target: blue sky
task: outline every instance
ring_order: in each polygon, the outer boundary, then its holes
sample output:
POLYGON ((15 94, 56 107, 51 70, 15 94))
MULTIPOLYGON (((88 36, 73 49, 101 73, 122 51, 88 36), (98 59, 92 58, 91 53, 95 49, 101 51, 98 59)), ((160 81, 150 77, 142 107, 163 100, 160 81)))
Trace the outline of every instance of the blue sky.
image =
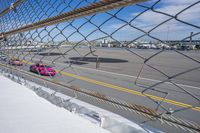
MULTIPOLYGON (((170 17, 156 13, 150 10, 144 13, 138 17, 133 21, 131 21, 133 18, 146 9, 142 7, 137 5, 133 5, 122 9, 117 9, 110 11, 106 13, 101 13, 94 16, 88 16, 84 18, 77 19, 70 23, 72 21, 61 23, 57 25, 50 26, 29 32, 24 33, 27 38, 30 37, 36 39, 40 41, 45 41, 53 39, 53 41, 61 41, 65 40, 74 41, 80 41, 85 39, 85 36, 89 40, 94 40, 99 38, 104 37, 113 33, 112 37, 117 40, 133 40, 138 37, 144 34, 144 33, 129 26, 126 22, 130 22, 130 24, 147 32, 157 25, 170 17), (109 14, 114 14, 119 11, 116 16, 122 20, 114 18, 109 14), (125 26, 116 32, 113 32, 122 26, 125 26), (102 32, 99 30, 95 31, 99 25, 102 32), (86 23, 88 18, 92 23, 86 23), (62 30, 63 35, 60 34, 60 30, 62 30), (89 34, 93 32, 93 34, 89 34), (105 23, 102 25, 100 24, 105 23), (82 26, 80 25, 85 24, 82 26)), ((45 0, 28 0, 17 8, 17 13, 11 12, 6 15, 0 18, 1 24, 4 28, 0 31, 6 31, 25 25, 29 23, 36 22, 43 19, 57 15, 63 12, 71 11, 73 7, 74 8, 81 7, 87 5, 91 2, 93 2, 96 0, 86 0, 88 1, 76 0, 71 1, 69 0, 50 0, 50 3, 45 0)), ((150 35, 163 40, 168 40, 175 39, 180 40, 190 35, 191 32, 200 32, 200 29, 192 27, 172 19, 168 22, 159 27, 151 32, 150 35)), ((190 5, 198 1, 199 0, 162 0, 155 6, 155 10, 169 14, 174 16, 179 12, 190 5)), ((200 8, 198 8, 200 4, 196 4, 196 5, 181 13, 178 17, 180 19, 198 26, 200 26, 199 19, 200 21, 200 8)), ((158 0, 151 0, 141 4, 150 7, 158 0)), ((146 35, 145 37, 139 39, 141 40, 153 40, 146 35)), ((196 39, 200 39, 200 35, 193 38, 196 39)))

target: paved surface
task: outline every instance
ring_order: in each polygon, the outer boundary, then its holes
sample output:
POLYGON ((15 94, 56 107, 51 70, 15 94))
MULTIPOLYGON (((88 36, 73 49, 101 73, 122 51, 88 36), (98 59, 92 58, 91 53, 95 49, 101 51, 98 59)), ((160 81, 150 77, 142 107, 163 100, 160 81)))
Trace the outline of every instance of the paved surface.
MULTIPOLYGON (((20 68, 28 71, 30 63, 42 60, 47 63, 55 61, 54 67, 58 70, 62 69, 63 71, 55 76, 53 80, 78 86, 99 92, 104 94, 110 96, 132 103, 144 105, 150 108, 156 108, 158 104, 156 104, 146 97, 142 96, 140 92, 144 90, 144 86, 152 85, 162 80, 166 79, 166 77, 152 69, 145 66, 139 79, 138 84, 134 84, 134 82, 143 62, 143 60, 137 56, 127 51, 119 49, 99 49, 94 53, 102 58, 110 58, 123 60, 118 62, 107 62, 103 59, 101 61, 98 69, 96 69, 96 64, 93 59, 87 59, 85 63, 73 64, 72 67, 69 67, 69 62, 68 58, 80 57, 85 55, 91 51, 85 48, 78 48, 77 50, 78 52, 71 51, 64 55, 60 59, 60 52, 64 52, 70 49, 64 46, 60 51, 51 49, 42 51, 42 55, 38 55, 36 52, 21 52, 15 53, 14 50, 12 54, 20 57, 21 59, 25 55, 24 61, 30 61, 25 65, 20 68), (53 54, 45 54, 49 52, 53 54)), ((193 71, 175 78, 173 81, 177 83, 181 87, 195 95, 196 99, 188 94, 184 91, 177 87, 169 83, 165 83, 154 88, 156 89, 168 93, 166 101, 161 104, 167 109, 172 108, 173 110, 177 109, 181 109, 193 106, 199 106, 198 98, 200 98, 200 69, 193 71)), ((166 51, 155 57, 151 59, 148 63, 161 70, 170 76, 184 71, 190 68, 198 67, 199 64, 179 54, 172 51, 166 51)), ((200 111, 200 107, 197 108, 189 109, 175 113, 174 115, 180 117, 184 119, 191 120, 200 123, 199 115, 200 111)), ((158 50, 133 50, 134 52, 146 58, 154 54, 158 50)), ((153 99, 161 102, 160 98, 165 97, 164 93, 157 92, 148 90, 147 93, 151 96, 157 96, 153 99)), ((200 53, 193 51, 182 52, 200 62, 200 53)), ((159 108, 160 111, 164 111, 163 109, 159 108)), ((91 54, 87 57, 93 57, 91 54)))

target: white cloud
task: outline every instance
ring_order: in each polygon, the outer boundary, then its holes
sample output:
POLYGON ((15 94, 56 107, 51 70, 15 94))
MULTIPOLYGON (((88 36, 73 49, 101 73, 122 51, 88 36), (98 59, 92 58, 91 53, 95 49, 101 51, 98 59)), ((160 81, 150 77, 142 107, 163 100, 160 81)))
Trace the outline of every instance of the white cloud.
MULTIPOLYGON (((168 1, 165 5, 155 9, 157 11, 158 11, 171 15, 175 16, 178 13, 190 5, 188 3, 192 4, 191 2, 195 0, 190 0, 190 2, 188 2, 188 0, 185 0, 185 1, 186 2, 182 2, 179 1, 184 1, 184 0, 177 0, 173 0, 174 4, 172 4, 172 0, 168 0, 168 1), (179 4, 176 3, 179 2, 179 4), (186 3, 187 2, 187 5, 186 3)), ((153 12, 154 11, 149 11, 145 13, 138 17, 137 21, 152 25, 153 24, 158 24, 158 23, 168 19, 169 17, 165 15, 153 12)), ((178 14, 178 18, 183 19, 185 21, 194 21, 199 20, 200 16, 200 8, 197 7, 200 5, 200 4, 197 5, 192 7, 183 12, 179 15, 178 14)), ((133 17, 134 16, 139 13, 133 13, 133 17)))
MULTIPOLYGON (((157 28, 152 32, 153 34, 158 36, 159 38, 159 34, 167 34, 168 30, 172 36, 170 36, 174 39, 178 38, 182 39, 190 34, 191 31, 195 32, 199 31, 199 29, 189 26, 178 21, 174 19, 171 20, 163 24, 157 28)), ((132 22, 132 25, 138 27, 147 32, 157 25, 170 18, 171 17, 152 11, 147 11, 132 22)), ((178 13, 183 10, 190 5, 198 1, 196 0, 162 0, 156 7, 155 5, 155 10, 158 11, 174 16, 178 13)), ((200 3, 196 5, 195 5, 179 14, 178 19, 182 20, 189 23, 200 26, 199 24, 200 16, 200 9, 199 7, 200 3)), ((122 30, 126 30, 130 32, 133 31, 129 28, 125 28, 122 30)), ((140 12, 136 12, 132 14, 132 17, 137 15, 140 12)), ((115 28, 120 26, 116 24, 112 26, 115 28)), ((156 1, 151 1, 154 2, 156 1)))
POLYGON ((197 2, 199 0, 162 0, 161 3, 166 4, 175 5, 179 5, 188 4, 186 5, 197 2))

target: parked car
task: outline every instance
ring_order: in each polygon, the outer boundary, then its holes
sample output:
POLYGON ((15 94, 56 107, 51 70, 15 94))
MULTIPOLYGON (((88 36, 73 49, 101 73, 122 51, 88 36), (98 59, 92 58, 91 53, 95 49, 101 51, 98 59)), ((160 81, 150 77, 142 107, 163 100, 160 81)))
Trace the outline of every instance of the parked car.
POLYGON ((51 67, 43 63, 37 63, 30 66, 30 71, 41 75, 48 76, 55 76, 56 75, 56 71, 51 67))
POLYGON ((7 60, 7 56, 5 55, 0 55, 0 61, 6 61, 7 60))
POLYGON ((24 63, 20 60, 16 58, 12 58, 14 59, 10 59, 8 63, 11 65, 20 66, 24 65, 22 64, 24 63))

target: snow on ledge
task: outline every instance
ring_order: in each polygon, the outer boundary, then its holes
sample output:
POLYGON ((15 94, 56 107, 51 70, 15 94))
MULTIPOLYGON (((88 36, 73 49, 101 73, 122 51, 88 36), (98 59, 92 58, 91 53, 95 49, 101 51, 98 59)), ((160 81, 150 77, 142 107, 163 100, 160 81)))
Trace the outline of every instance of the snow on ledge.
POLYGON ((3 133, 68 133, 66 132, 75 133, 79 133, 83 131, 87 133, 108 133, 110 132, 98 126, 94 124, 87 120, 64 109, 65 108, 60 108, 52 104, 46 100, 39 97, 32 91, 23 86, 12 81, 0 75, 0 95, 1 93, 0 100, 0 132, 3 133))
MULTIPOLYGON (((45 87, 41 86, 29 81, 24 81, 18 79, 20 78, 10 74, 3 73, 3 75, 11 79, 16 82, 13 82, 8 79, 4 77, 0 76, 0 84, 4 86, 0 89, 1 94, 8 93, 7 95, 2 95, 5 97, 0 97, 0 106, 6 109, 0 110, 0 115, 5 116, 5 119, 0 119, 0 125, 5 125, 4 128, 0 128, 0 132, 9 133, 13 132, 18 133, 16 130, 20 133, 30 132, 30 128, 35 132, 42 132, 40 133, 49 132, 57 132, 61 133, 70 131, 72 133, 79 133, 82 131, 86 131, 86 133, 105 133, 109 132, 116 133, 139 133, 154 132, 147 129, 143 129, 141 126, 118 115, 108 111, 65 95, 45 87), (10 105, 10 101, 15 101, 17 102, 16 104, 12 103, 10 105), (14 120, 14 126, 11 124, 14 120), (34 91, 38 96, 36 96, 33 92, 34 91), (42 100, 40 97, 46 98, 42 100), (31 90, 27 89, 28 86, 31 90), (15 100, 19 100, 19 103, 17 101, 15 100)), ((155 130, 155 132, 161 133, 163 132, 155 130)))

